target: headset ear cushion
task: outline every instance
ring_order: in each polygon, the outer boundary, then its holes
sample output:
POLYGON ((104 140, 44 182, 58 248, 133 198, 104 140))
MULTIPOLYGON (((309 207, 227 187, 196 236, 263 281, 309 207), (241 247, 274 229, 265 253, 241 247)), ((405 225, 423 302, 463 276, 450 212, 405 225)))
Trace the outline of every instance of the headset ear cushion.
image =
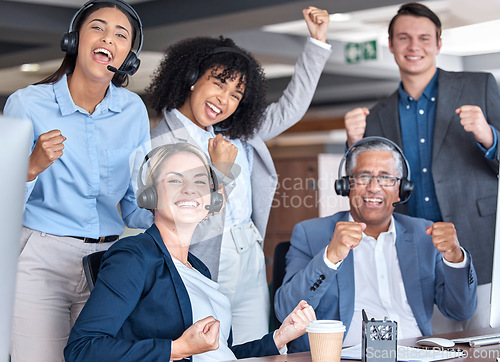
POLYGON ((407 201, 410 197, 414 189, 414 183, 406 178, 402 178, 400 182, 399 195, 401 201, 400 202, 402 203, 407 201))
POLYGON ((348 196, 350 191, 350 186, 349 177, 347 176, 343 176, 343 177, 335 181, 335 190, 337 194, 337 195, 344 196, 348 196))
POLYGON ((71 31, 73 32, 65 33, 62 38, 60 46, 62 51, 66 52, 69 55, 77 55, 78 49, 78 32, 76 31, 71 31))
POLYGON ((125 72, 129 75, 131 76, 136 73, 140 65, 140 59, 138 59, 136 55, 133 51, 129 51, 129 52, 127 56, 119 69, 125 72))
POLYGON ((210 209, 209 212, 211 213, 215 213, 219 212, 222 208, 224 199, 222 194, 218 192, 212 192, 210 209))
POLYGON ((138 206, 145 209, 152 210, 156 208, 158 203, 158 196, 156 190, 153 186, 149 186, 147 187, 139 190, 136 198, 138 206))
POLYGON ((198 69, 191 69, 193 70, 189 70, 186 74, 186 81, 188 85, 188 87, 190 87, 194 85, 198 79, 199 72, 198 69))
POLYGON ((131 64, 130 66, 131 70, 129 71, 129 75, 131 76, 135 74, 139 68, 141 63, 141 62, 139 58, 138 59, 135 53, 131 52, 133 55, 132 59, 131 60, 131 64))

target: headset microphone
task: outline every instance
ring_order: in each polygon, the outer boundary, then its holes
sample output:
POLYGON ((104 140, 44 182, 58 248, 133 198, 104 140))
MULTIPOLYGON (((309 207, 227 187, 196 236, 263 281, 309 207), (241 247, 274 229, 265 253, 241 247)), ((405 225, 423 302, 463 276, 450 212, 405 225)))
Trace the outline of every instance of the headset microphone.
POLYGON ((128 75, 129 73, 130 72, 123 71, 114 67, 110 65, 108 65, 107 68, 109 71, 116 73, 120 75, 128 75))
MULTIPOLYGON (((232 121, 229 126, 223 127, 217 124, 213 126, 214 131, 217 132, 224 132, 229 130, 233 127, 234 121, 232 121)), ((234 115, 236 112, 233 113, 233 114, 234 115)))

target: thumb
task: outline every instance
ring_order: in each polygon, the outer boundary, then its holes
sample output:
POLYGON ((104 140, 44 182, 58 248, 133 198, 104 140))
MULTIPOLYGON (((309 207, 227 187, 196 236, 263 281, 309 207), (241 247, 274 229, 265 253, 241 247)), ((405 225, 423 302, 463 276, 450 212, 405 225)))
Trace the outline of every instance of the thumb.
POLYGON ((207 322, 203 327, 202 333, 206 334, 210 331, 212 326, 218 321, 215 320, 214 320, 207 322))
POLYGON ((299 303, 300 310, 301 309, 308 308, 309 306, 310 305, 306 302, 308 301, 302 300, 299 303))
POLYGON ((362 230, 363 233, 366 228, 367 226, 365 223, 361 222, 358 224, 361 226, 362 230))
POLYGON ((456 109, 455 112, 456 114, 460 114, 461 112, 461 107, 460 107, 456 109))
POLYGON ((211 325, 215 322, 217 321, 213 316, 209 316, 196 322, 195 324, 199 325, 202 329, 202 332, 205 333, 209 330, 211 325))
POLYGON ((363 112, 366 116, 370 114, 370 112, 368 108, 364 107, 362 108, 363 112))
POLYGON ((426 234, 430 236, 432 236, 432 231, 433 227, 434 226, 430 225, 426 227, 426 234))
POLYGON ((293 313, 297 311, 301 310, 308 307, 308 303, 304 300, 301 300, 297 305, 292 312, 293 313))
POLYGON ((211 322, 205 326, 204 331, 205 334, 208 338, 213 339, 214 339, 219 335, 220 323, 218 320, 213 320, 215 321, 211 322))

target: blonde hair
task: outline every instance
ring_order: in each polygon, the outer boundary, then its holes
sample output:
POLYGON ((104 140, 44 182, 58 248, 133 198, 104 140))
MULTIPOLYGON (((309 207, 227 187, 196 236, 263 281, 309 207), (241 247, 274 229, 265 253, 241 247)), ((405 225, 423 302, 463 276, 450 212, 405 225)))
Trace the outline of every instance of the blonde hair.
MULTIPOLYGON (((146 170, 145 182, 143 184, 145 188, 151 186, 156 188, 158 179, 160 175, 162 165, 171 157, 178 153, 187 152, 196 155, 203 163, 207 170, 209 177, 211 177, 210 166, 208 158, 203 151, 202 151, 197 147, 185 142, 180 143, 168 144, 158 147, 149 152, 145 159, 144 163, 150 160, 146 170)), ((142 171, 139 175, 140 180, 138 184, 142 184, 142 171)))

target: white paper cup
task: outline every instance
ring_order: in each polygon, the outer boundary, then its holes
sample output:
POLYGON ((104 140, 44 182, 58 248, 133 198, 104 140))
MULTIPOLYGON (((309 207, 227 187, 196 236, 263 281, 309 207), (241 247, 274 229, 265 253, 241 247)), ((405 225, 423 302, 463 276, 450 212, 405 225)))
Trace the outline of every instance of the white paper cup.
POLYGON ((311 352, 312 362, 339 362, 341 358, 341 354, 343 338, 344 333, 346 328, 341 321, 333 320, 318 320, 314 321, 311 321, 306 330, 308 334, 311 352))

